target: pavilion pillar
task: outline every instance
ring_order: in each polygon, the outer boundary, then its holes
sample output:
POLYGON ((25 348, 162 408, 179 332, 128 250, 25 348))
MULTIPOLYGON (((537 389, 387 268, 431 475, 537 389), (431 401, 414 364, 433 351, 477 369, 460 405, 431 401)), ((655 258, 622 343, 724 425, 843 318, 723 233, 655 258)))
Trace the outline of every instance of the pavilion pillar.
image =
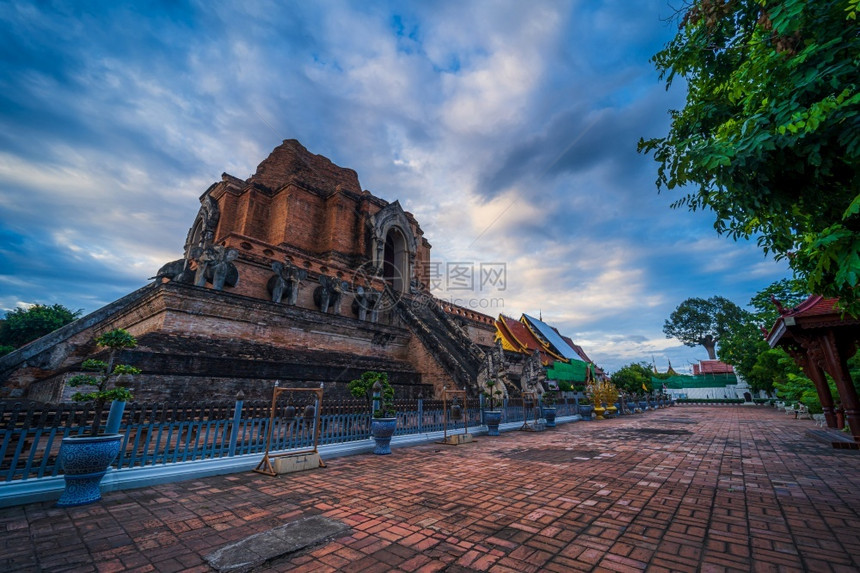
POLYGON ((804 368, 804 372, 814 383, 818 394, 822 409, 826 422, 828 428, 838 428, 837 424, 833 397, 824 372, 821 367, 816 364, 812 363, 808 368, 804 368))
POLYGON ((845 417, 849 424, 855 442, 860 443, 860 401, 849 372, 847 362, 849 349, 846 347, 840 348, 837 342, 836 337, 832 329, 828 329, 825 333, 818 337, 824 360, 824 367, 834 380, 845 412, 845 417))
POLYGON ((833 397, 828 383, 826 379, 825 374, 814 355, 816 349, 810 348, 807 340, 807 349, 796 343, 784 344, 784 348, 801 368, 806 376, 812 380, 815 386, 822 407, 822 411, 828 428, 838 428, 837 424, 833 397))

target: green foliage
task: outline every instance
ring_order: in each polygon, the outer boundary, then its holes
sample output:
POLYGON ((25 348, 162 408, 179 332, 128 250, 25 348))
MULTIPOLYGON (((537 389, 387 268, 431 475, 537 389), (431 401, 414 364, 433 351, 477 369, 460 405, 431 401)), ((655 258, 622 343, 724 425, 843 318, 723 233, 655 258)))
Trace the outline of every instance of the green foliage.
POLYGON ((715 346, 726 334, 729 330, 730 326, 739 322, 745 317, 745 312, 733 302, 721 296, 714 296, 708 299, 696 298, 690 298, 682 302, 664 323, 663 331, 668 338, 676 338, 686 345, 692 347, 699 345, 705 346, 711 359, 715 358, 715 346))
POLYGON ((122 350, 135 347, 137 342, 133 335, 122 329, 115 329, 100 336, 95 339, 96 344, 109 349, 109 356, 107 361, 95 359, 87 359, 81 365, 81 370, 94 374, 79 374, 68 380, 67 384, 72 387, 92 387, 88 390, 75 392, 72 397, 73 401, 86 402, 93 401, 97 412, 91 430, 92 435, 98 434, 102 409, 105 403, 112 400, 123 401, 130 401, 133 397, 127 387, 109 385, 115 376, 140 374, 140 370, 132 366, 124 364, 115 364, 116 355, 122 350))
POLYGON ((504 393, 499 386, 499 382, 492 380, 487 380, 486 385, 489 388, 483 394, 487 401, 487 408, 490 410, 495 410, 502 406, 504 398, 504 393))
POLYGON ((761 328, 770 329, 780 314, 771 297, 775 298, 786 308, 791 308, 808 298, 800 281, 783 279, 770 285, 752 297, 749 304, 754 310, 743 315, 741 320, 729 325, 728 331, 720 342, 719 353, 720 360, 733 365, 737 373, 747 381, 753 391, 773 392, 773 380, 785 375, 785 368, 779 364, 778 359, 782 355, 780 350, 768 356, 762 356, 770 350, 761 328))
POLYGON ((612 381, 618 389, 633 394, 644 392, 651 392, 653 389, 652 378, 653 372, 645 362, 639 363, 632 363, 621 368, 610 377, 612 381))
POLYGON ((102 405, 109 400, 118 400, 127 401, 133 398, 130 391, 124 387, 110 387, 111 378, 115 376, 140 374, 140 370, 132 366, 124 364, 113 364, 117 353, 123 349, 136 347, 137 341, 130 333, 122 329, 115 329, 95 339, 96 344, 110 349, 108 362, 96 359, 87 359, 81 365, 81 370, 94 373, 76 375, 67 382, 71 387, 92 386, 90 390, 77 392, 72 396, 73 400, 83 402, 92 401, 102 405))
POLYGON ((860 271, 860 87, 857 70, 860 65, 860 39, 856 25, 857 0, 785 0, 767 3, 760 0, 735 0, 731 2, 696 0, 685 11, 676 37, 651 59, 669 88, 676 76, 684 78, 688 93, 684 109, 671 111, 672 123, 667 137, 639 141, 639 151, 652 154, 658 164, 657 189, 682 189, 685 194, 672 205, 695 210, 709 208, 715 213, 715 230, 736 239, 756 237, 763 250, 787 261, 810 293, 839 297, 848 313, 860 315, 857 284, 860 271))
POLYGON ((6 345, 0 345, 0 356, 3 356, 15 350, 15 347, 6 345))
POLYGON ((568 392, 573 391, 573 387, 571 383, 569 381, 565 381, 561 380, 563 381, 557 381, 558 389, 563 392, 568 392))
POLYGON ((748 322, 737 326, 721 343, 719 351, 719 359, 733 366, 737 374, 747 381, 753 392, 762 391, 769 392, 773 391, 772 381, 769 377, 759 378, 753 376, 752 372, 761 354, 770 350, 768 343, 764 339, 762 333, 754 323, 748 322))
POLYGON ((95 341, 98 345, 103 346, 115 351, 123 349, 136 347, 137 343, 135 337, 128 332, 122 329, 114 329, 98 337, 95 341))
POLYGON ((557 399, 557 395, 556 391, 550 390, 544 392, 541 398, 544 405, 548 407, 553 407, 556 403, 557 399))
POLYGON ((748 304, 755 309, 752 316, 755 323, 769 329, 780 316, 778 308, 773 299, 780 303, 785 309, 791 309, 807 299, 809 294, 802 282, 794 279, 783 279, 773 283, 753 296, 748 304))
MULTIPOLYGON (((805 404, 810 413, 821 413, 822 409, 815 385, 810 379, 803 375, 792 359, 782 351, 774 349, 762 355, 763 368, 767 368, 769 364, 777 363, 773 368, 780 372, 774 379, 773 384, 778 396, 785 402, 805 404)), ((834 384, 828 376, 828 381, 832 395, 838 395, 834 384)))
POLYGON ((394 398, 394 390, 389 382, 387 373, 383 372, 369 371, 363 372, 360 378, 353 380, 348 383, 348 389, 353 397, 360 399, 363 398, 368 402, 369 409, 372 409, 374 386, 379 382, 380 400, 380 407, 374 410, 372 414, 374 418, 393 417, 396 413, 393 402, 394 398))
POLYGON ((860 351, 858 351, 853 357, 848 360, 849 373, 859 393, 860 393, 860 351))
POLYGON ((812 381, 805 377, 794 361, 780 348, 770 349, 769 347, 757 356, 746 379, 752 389, 756 390, 762 389, 768 392, 782 388, 792 380, 807 386, 812 386, 812 381))
POLYGON ((73 321, 81 314, 81 310, 73 311, 60 304, 48 305, 35 304, 27 309, 17 308, 7 313, 6 317, 0 328, 0 345, 18 348, 27 344, 73 321))
MULTIPOLYGON (((810 413, 821 413, 822 409, 817 390, 813 382, 804 376, 787 355, 783 355, 779 360, 780 364, 784 369, 785 374, 777 379, 774 384, 780 398, 787 403, 801 403, 807 406, 810 413)), ((856 390, 860 393, 860 354, 855 354, 848 362, 850 374, 856 390)), ((826 378, 831 393, 837 406, 839 405, 839 395, 835 383, 828 374, 826 378)))

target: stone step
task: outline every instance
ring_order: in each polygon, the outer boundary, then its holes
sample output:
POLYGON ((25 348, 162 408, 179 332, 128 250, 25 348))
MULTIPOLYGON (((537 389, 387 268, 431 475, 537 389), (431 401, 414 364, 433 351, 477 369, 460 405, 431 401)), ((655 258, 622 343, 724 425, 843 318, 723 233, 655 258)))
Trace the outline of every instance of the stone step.
POLYGON ((217 571, 224 573, 241 573, 253 570, 263 564, 334 538, 350 529, 346 524, 320 516, 311 516, 251 536, 223 547, 205 557, 206 561, 217 571))

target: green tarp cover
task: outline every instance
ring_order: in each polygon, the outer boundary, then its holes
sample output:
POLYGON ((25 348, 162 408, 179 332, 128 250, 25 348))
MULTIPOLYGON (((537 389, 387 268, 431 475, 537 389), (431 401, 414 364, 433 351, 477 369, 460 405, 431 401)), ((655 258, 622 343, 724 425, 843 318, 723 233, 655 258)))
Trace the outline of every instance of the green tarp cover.
POLYGON ((587 379, 587 372, 590 366, 588 363, 576 360, 571 360, 570 363, 555 361, 552 366, 547 368, 547 378, 551 380, 574 382, 585 382, 587 379))
POLYGON ((664 383, 668 389, 701 388, 720 388, 729 385, 737 385, 737 377, 733 374, 722 374, 718 375, 680 376, 674 376, 664 380, 652 376, 652 384, 655 389, 660 389, 664 383))

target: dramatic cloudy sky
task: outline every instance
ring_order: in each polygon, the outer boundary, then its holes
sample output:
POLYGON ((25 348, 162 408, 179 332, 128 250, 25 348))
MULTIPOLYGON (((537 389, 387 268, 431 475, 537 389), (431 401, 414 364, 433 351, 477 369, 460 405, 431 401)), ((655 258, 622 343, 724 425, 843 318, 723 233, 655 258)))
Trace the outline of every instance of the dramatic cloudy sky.
POLYGON ((246 179, 281 140, 295 137, 311 151, 357 171, 362 187, 387 200, 398 199, 421 223, 446 286, 448 269, 467 262, 476 272, 474 291, 442 290, 436 294, 493 314, 538 314, 583 346, 598 363, 611 372, 627 362, 653 359, 662 370, 669 359, 678 370, 707 355, 664 336, 662 322, 683 299, 721 294, 744 306, 756 291, 786 275, 786 266, 765 258, 753 243, 736 243, 715 234, 711 214, 670 210, 673 193, 658 194, 654 184, 656 162, 635 152, 638 138, 665 135, 669 109, 683 106, 682 85, 666 92, 648 60, 673 34, 672 9, 666 0, 554 1, 313 2, 148 2, 124 7, 113 2, 5 2, 0 17, 4 34, 0 57, 0 308, 57 303, 89 312, 145 284, 161 264, 179 257, 201 193, 224 172, 246 179), (507 284, 479 284, 480 264, 505 263, 507 284))

